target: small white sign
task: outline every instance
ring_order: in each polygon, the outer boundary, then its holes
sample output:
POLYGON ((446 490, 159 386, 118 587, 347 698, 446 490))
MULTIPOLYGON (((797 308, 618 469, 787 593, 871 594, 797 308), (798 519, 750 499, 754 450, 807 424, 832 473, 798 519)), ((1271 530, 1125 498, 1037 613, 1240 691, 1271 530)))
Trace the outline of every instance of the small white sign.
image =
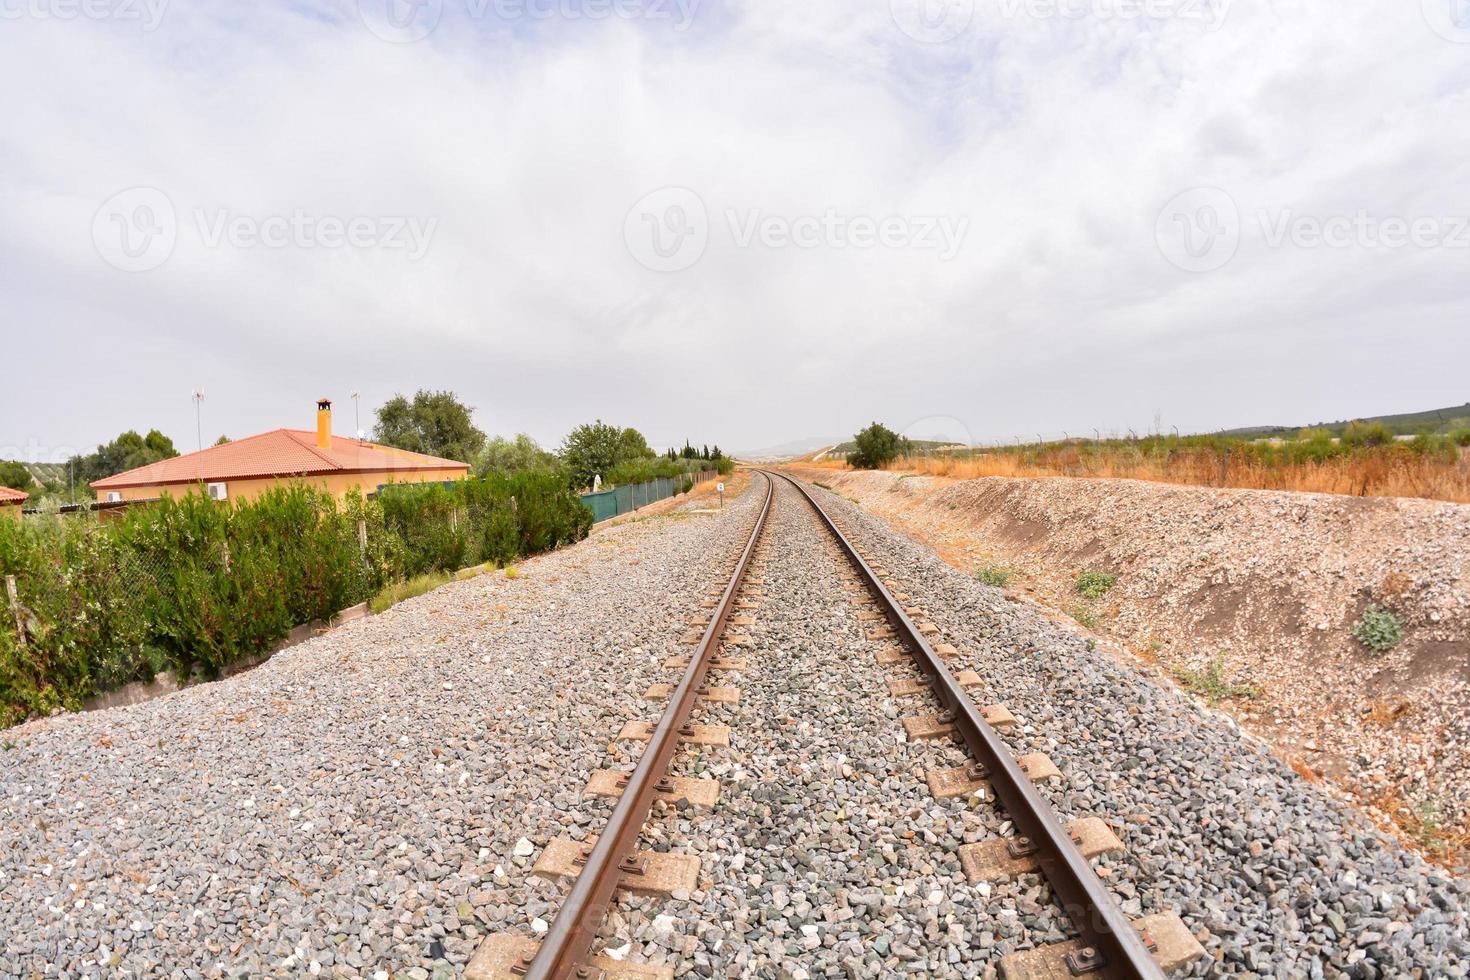
POLYGON ((717 484, 717 492, 721 494, 725 491, 725 485, 722 481, 717 484))

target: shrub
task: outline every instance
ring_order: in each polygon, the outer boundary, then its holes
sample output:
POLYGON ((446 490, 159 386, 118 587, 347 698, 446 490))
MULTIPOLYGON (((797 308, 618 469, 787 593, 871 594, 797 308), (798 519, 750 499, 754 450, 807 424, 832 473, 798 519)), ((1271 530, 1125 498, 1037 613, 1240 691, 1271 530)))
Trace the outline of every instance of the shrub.
POLYGON ((891 430, 874 421, 870 426, 855 435, 855 450, 848 455, 848 462, 853 468, 870 469, 881 469, 904 453, 907 441, 891 430))
POLYGON ((273 490, 250 502, 221 504, 197 492, 128 510, 118 519, 44 517, 0 522, 0 575, 15 575, 24 624, 23 639, 5 602, 0 609, 0 726, 60 707, 76 709, 92 695, 170 668, 182 677, 216 677, 230 664, 266 651, 297 625, 327 618, 342 609, 377 596, 377 603, 396 601, 390 585, 416 579, 397 593, 400 599, 433 576, 485 561, 504 563, 586 537, 592 515, 553 471, 451 483, 388 487, 373 501, 354 493, 339 503, 329 494, 299 484, 273 490))
POLYGON ((1092 599, 1097 599, 1109 592, 1116 582, 1116 576, 1102 572, 1088 571, 1080 574, 1077 578, 1075 585, 1076 592, 1085 598, 1092 599))
POLYGON ((999 588, 1006 586, 1011 576, 1011 571, 995 566, 986 566, 977 570, 976 577, 983 584, 999 588))
POLYGON ((1394 441, 1394 434, 1383 422, 1370 422, 1352 421, 1343 430, 1341 440, 1344 445, 1355 448, 1386 445, 1394 441))
POLYGON ((1403 638, 1402 622, 1395 614, 1379 606, 1374 605, 1369 607, 1352 630, 1352 635, 1367 648, 1376 653, 1384 653, 1399 645, 1403 638))

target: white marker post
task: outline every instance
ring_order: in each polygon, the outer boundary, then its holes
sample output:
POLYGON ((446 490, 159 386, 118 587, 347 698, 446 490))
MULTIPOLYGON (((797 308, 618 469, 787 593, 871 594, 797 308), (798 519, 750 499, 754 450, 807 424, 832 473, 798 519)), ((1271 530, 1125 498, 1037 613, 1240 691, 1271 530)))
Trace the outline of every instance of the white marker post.
POLYGON ((717 483, 717 491, 719 495, 719 509, 723 510, 723 495, 725 491, 725 485, 722 481, 717 483))

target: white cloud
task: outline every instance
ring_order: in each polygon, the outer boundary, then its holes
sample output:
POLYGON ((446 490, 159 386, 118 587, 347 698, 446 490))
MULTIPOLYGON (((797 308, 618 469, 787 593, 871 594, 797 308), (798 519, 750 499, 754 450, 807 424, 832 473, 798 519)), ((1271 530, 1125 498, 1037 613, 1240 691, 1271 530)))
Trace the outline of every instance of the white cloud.
POLYGON ((921 45, 896 27, 887 3, 699 3, 687 31, 653 17, 477 19, 463 0, 445 0, 437 28, 419 43, 387 44, 365 27, 353 1, 315 7, 173 1, 151 33, 132 22, 15 18, 0 31, 0 81, 10 95, 0 136, 0 288, 6 298, 6 359, 19 363, 0 396, 0 445, 69 446, 156 424, 189 443, 193 386, 210 386, 205 428, 237 436, 281 424, 308 425, 314 398, 361 388, 366 404, 422 385, 460 390, 492 431, 528 429, 547 441, 591 415, 645 427, 653 440, 755 445, 852 428, 876 416, 899 426, 949 416, 981 437, 1151 423, 1155 410, 1186 427, 1300 420, 1463 401, 1467 249, 1269 248, 1261 215, 1470 216, 1467 48, 1436 35, 1415 5, 1379 0, 1323 13, 1295 0, 1229 5, 1224 20, 1102 17, 1047 17, 1040 3, 981 3, 953 41, 921 45), (195 215, 223 209, 258 222, 303 211, 315 218, 410 216, 438 222, 422 260, 374 248, 207 248, 195 215), (726 216, 966 219, 958 255, 905 247, 738 247, 726 216), (624 217, 639 198, 668 185, 693 189, 710 214, 708 248, 688 270, 661 274, 642 267, 624 243, 624 217), (160 189, 175 208, 179 238, 161 268, 132 274, 109 268, 93 243, 93 216, 114 193, 137 185, 160 189), (1154 236, 1161 207, 1196 186, 1221 187, 1239 209, 1240 248, 1220 270, 1192 274, 1172 266, 1154 236))

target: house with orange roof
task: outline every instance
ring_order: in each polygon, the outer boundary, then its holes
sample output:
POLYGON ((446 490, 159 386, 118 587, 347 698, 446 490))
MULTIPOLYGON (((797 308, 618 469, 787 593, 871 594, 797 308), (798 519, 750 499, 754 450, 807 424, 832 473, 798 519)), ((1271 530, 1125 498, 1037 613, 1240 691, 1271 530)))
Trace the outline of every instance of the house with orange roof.
POLYGON ((9 516, 18 521, 22 519, 22 508, 29 495, 23 492, 0 486, 0 518, 9 516))
POLYGON ((135 502, 155 499, 166 493, 180 496, 195 488, 203 488, 213 499, 246 501, 274 487, 299 481, 326 490, 339 499, 355 488, 367 494, 387 484, 445 482, 466 478, 470 467, 465 463, 333 435, 331 401, 324 399, 318 402, 316 431, 280 429, 147 465, 90 483, 100 503, 135 502))

